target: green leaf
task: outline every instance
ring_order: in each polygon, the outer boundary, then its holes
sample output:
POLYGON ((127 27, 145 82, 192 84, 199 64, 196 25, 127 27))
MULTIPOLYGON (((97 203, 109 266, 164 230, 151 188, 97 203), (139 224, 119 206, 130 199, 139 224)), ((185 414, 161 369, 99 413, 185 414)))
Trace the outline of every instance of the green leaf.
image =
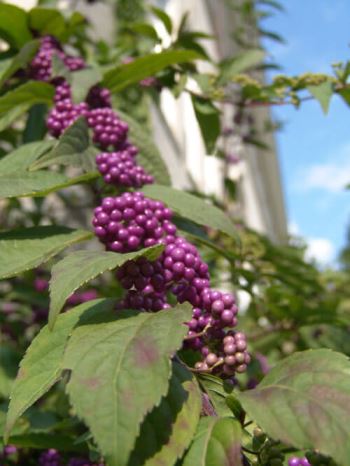
POLYGON ((208 154, 213 154, 216 144, 216 142, 221 132, 220 117, 220 112, 211 101, 205 99, 197 96, 192 96, 192 101, 198 123, 200 127, 201 133, 205 144, 206 150, 208 154))
POLYGON ((9 126, 25 113, 29 108, 30 107, 26 104, 22 104, 24 105, 18 105, 14 107, 10 110, 3 114, 0 114, 0 132, 7 128, 9 126))
POLYGON ((0 114, 7 112, 16 106, 20 106, 25 105, 30 106, 39 103, 51 104, 54 94, 54 87, 48 83, 42 82, 33 81, 29 81, 8 92, 0 97, 0 114))
POLYGON ((171 356, 181 345, 187 330, 183 323, 189 319, 191 314, 191 305, 178 305, 172 309, 151 313, 141 313, 137 315, 128 311, 119 311, 117 320, 110 322, 85 324, 74 331, 68 344, 65 356, 65 367, 72 371, 67 389, 72 404, 78 416, 86 422, 109 466, 125 466, 132 450, 139 432, 141 422, 147 413, 158 404, 167 392, 171 370, 171 356))
POLYGON ((7 417, 5 433, 7 438, 17 419, 58 381, 62 372, 62 361, 67 341, 73 329, 77 324, 84 313, 91 315, 97 314, 98 315, 113 308, 113 302, 110 300, 94 300, 80 305, 59 316, 56 326, 56 330, 53 334, 46 325, 34 339, 25 354, 20 364, 20 369, 13 385, 7 417))
MULTIPOLYGON (((46 118, 47 114, 47 105, 43 104, 36 104, 30 108, 27 119, 25 128, 23 132, 23 138, 22 136, 23 143, 28 143, 36 141, 43 141, 47 132, 46 118)), ((52 140, 49 141, 52 142, 52 140)))
POLYGON ((241 53, 235 56, 231 59, 227 60, 222 63, 222 69, 221 76, 219 82, 222 84, 231 80, 233 76, 234 76, 243 72, 260 64, 264 58, 265 52, 261 49, 252 49, 241 53))
POLYGON ((216 229, 236 239, 238 238, 233 224, 223 211, 218 208, 191 194, 168 187, 157 185, 151 185, 145 187, 142 189, 145 195, 163 202, 176 213, 181 217, 188 219, 198 224, 216 229))
POLYGON ((227 404, 226 400, 230 395, 231 390, 232 392, 232 386, 229 391, 229 389, 225 387, 225 382, 217 377, 210 374, 201 374, 199 377, 199 382, 204 388, 209 397, 214 409, 218 416, 222 417, 229 416, 232 414, 230 409, 227 404))
POLYGON ((153 6, 152 5, 151 10, 155 16, 157 16, 159 20, 163 23, 168 33, 171 34, 172 32, 173 24, 172 26, 172 21, 170 17, 165 11, 153 6))
POLYGON ((74 438, 67 435, 60 434, 34 433, 23 433, 25 434, 11 436, 8 441, 9 444, 14 445, 19 448, 23 448, 38 449, 40 450, 53 448, 63 452, 70 452, 87 453, 87 449, 86 446, 74 444, 74 438))
POLYGON ((136 59, 132 62, 124 65, 121 65, 107 72, 104 76, 102 84, 107 87, 113 92, 118 92, 133 84, 137 83, 143 79, 154 75, 160 71, 172 65, 192 61, 200 58, 200 55, 193 51, 189 50, 171 50, 158 53, 147 55, 136 59))
POLYGON ((12 152, 8 154, 4 157, 0 159, 0 172, 1 176, 12 173, 24 172, 31 164, 41 156, 50 150, 54 144, 54 141, 50 140, 51 141, 30 142, 32 143, 25 144, 16 149, 12 152))
POLYGON ((23 10, 13 5, 1 3, 0 6, 0 37, 6 41, 12 46, 18 49, 25 45, 25 43, 30 41, 32 39, 32 35, 28 27, 27 22, 27 13, 23 10))
POLYGON ((195 433, 201 410, 201 395, 196 382, 192 374, 182 365, 174 363, 172 376, 170 380, 169 389, 167 395, 163 397, 160 405, 152 410, 145 419, 141 427, 141 431, 130 459, 128 466, 148 466, 171 465, 175 464, 176 460, 181 457, 195 433))
POLYGON ((285 10, 283 5, 279 2, 275 0, 258 0, 257 3, 259 4, 266 5, 275 9, 281 12, 284 12, 285 10))
POLYGON ((76 71, 71 74, 72 83, 71 84, 72 97, 74 102, 79 102, 84 101, 91 87, 98 83, 102 80, 102 74, 99 68, 95 67, 90 67, 80 70, 76 71))
POLYGON ((66 129, 54 148, 34 163, 31 167, 32 170, 40 169, 52 165, 63 165, 74 166, 83 168, 86 172, 96 170, 95 157, 98 152, 96 148, 91 145, 86 119, 82 117, 76 120, 73 124, 66 129))
POLYGON ((52 70, 51 74, 52 78, 61 77, 62 77, 70 84, 71 84, 73 72, 72 74, 69 69, 68 69, 63 61, 57 54, 58 53, 54 53, 51 60, 52 62, 52 70))
POLYGON ((73 230, 65 227, 55 226, 41 226, 29 228, 0 232, 0 279, 11 277, 23 272, 34 268, 47 261, 61 251, 75 243, 89 239, 93 237, 92 233, 82 230, 73 230))
POLYGON ((207 417, 200 420, 197 432, 192 444, 183 461, 183 466, 212 466, 216 465, 235 466, 242 466, 241 451, 241 428, 239 422, 231 418, 225 418, 207 417))
POLYGON ((147 130, 135 120, 127 114, 118 110, 118 113, 122 120, 128 124, 129 128, 128 139, 140 150, 137 159, 138 163, 143 166, 146 171, 153 176, 155 180, 158 184, 167 185, 171 184, 170 176, 167 168, 158 149, 155 145, 152 138, 147 130))
POLYGON ((284 38, 279 34, 275 32, 267 30, 260 28, 258 28, 258 32, 261 37, 270 39, 281 44, 286 44, 286 42, 284 38))
POLYGON ((64 175, 59 173, 46 171, 38 171, 34 173, 28 172, 23 172, 0 175, 0 198, 7 198, 18 197, 33 196, 44 191, 50 190, 53 186, 61 186, 67 182, 68 178, 64 175))
POLYGON ((19 86, 13 90, 8 92, 0 97, 0 132, 15 121, 33 105, 40 103, 47 104, 51 104, 54 94, 54 86, 44 82, 28 81, 28 82, 19 86))
POLYGON ((346 466, 350 457, 350 430, 349 426, 350 406, 350 364, 347 356, 327 349, 319 349, 300 352, 293 354, 277 364, 262 381, 256 389, 236 394, 243 407, 251 418, 255 420, 264 431, 270 436, 296 448, 318 450, 323 454, 331 456, 337 463, 346 466))
POLYGON ((87 182, 97 178, 100 176, 97 171, 84 174, 73 178, 69 178, 63 174, 52 172, 42 170, 42 171, 33 172, 11 173, 11 179, 8 175, 0 176, 0 197, 8 198, 19 197, 44 197, 51 193, 64 189, 71 186, 87 182))
POLYGON ((0 396, 7 398, 9 397, 12 384, 16 376, 19 360, 20 360, 19 355, 14 349, 10 347, 4 346, 3 342, 0 347, 0 396))
POLYGON ((138 34, 142 35, 151 39, 156 42, 158 42, 159 38, 156 29, 151 25, 147 23, 134 23, 129 26, 130 30, 138 34))
POLYGON ((44 8, 40 7, 36 7, 29 10, 28 17, 30 28, 40 33, 40 35, 44 35, 49 34, 56 37, 56 38, 61 39, 64 35, 66 27, 64 18, 62 14, 56 9, 44 8))
POLYGON ((54 265, 51 272, 50 291, 51 300, 49 314, 49 328, 53 328, 58 315, 63 307, 66 300, 71 294, 81 286, 99 275, 105 272, 119 267, 129 260, 132 260, 142 256, 154 261, 161 253, 163 249, 162 245, 156 245, 156 246, 125 254, 119 254, 114 252, 96 251, 79 251, 71 253, 62 260, 54 265))
POLYGON ((324 113, 327 114, 329 107, 330 101, 333 94, 333 86, 331 82, 327 81, 324 82, 318 85, 308 86, 307 88, 309 91, 315 98, 320 104, 324 113))
POLYGON ((6 80, 10 77, 18 70, 21 68, 25 68, 34 56, 38 48, 39 44, 40 43, 36 40, 29 42, 25 44, 17 54, 13 58, 9 59, 6 67, 1 70, 0 77, 0 88, 6 80))

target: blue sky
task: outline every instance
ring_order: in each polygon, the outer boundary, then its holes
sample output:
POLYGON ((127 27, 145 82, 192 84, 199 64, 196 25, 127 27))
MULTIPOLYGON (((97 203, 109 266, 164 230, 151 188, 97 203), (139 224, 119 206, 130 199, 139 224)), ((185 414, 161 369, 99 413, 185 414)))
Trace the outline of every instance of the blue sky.
MULTIPOLYGON (((332 99, 329 113, 325 116, 317 102, 305 102, 298 111, 288 105, 272 109, 274 116, 285 123, 283 130, 277 134, 277 139, 289 221, 291 230, 306 238, 310 246, 310 254, 317 257, 321 263, 332 263, 345 242, 346 228, 350 221, 350 191, 346 191, 342 188, 350 179, 350 109, 336 96, 332 99)), ((350 60, 350 2, 346 0, 295 0, 281 2, 286 9, 285 13, 277 13, 274 17, 264 21, 264 28, 275 31, 283 36, 287 42, 286 46, 266 41, 267 48, 277 63, 283 67, 282 73, 293 75, 306 72, 322 72, 331 73, 331 63, 350 60)))

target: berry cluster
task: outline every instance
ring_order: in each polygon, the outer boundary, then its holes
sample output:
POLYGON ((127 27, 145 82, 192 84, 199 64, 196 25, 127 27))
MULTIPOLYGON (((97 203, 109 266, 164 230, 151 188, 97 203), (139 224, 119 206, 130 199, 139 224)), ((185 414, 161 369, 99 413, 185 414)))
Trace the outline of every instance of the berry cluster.
POLYGON ((154 178, 145 171, 141 166, 137 164, 134 156, 130 155, 130 153, 127 149, 114 152, 105 152, 101 153, 96 156, 96 162, 98 170, 103 176, 104 180, 107 184, 120 185, 137 188, 147 184, 153 183, 154 178))
POLYGON ((29 69, 29 74, 31 78, 43 81, 50 81, 52 74, 52 57, 55 55, 60 58, 68 69, 72 71, 76 71, 85 67, 85 61, 80 57, 71 56, 64 53, 58 41, 53 36, 46 36, 41 39, 41 43, 38 51, 31 63, 29 69))
POLYGON ((79 457, 74 457, 69 459, 67 463, 64 461, 60 453, 55 449, 50 449, 45 451, 39 456, 39 460, 38 462, 39 466, 62 466, 65 464, 68 466, 104 466, 104 464, 100 463, 99 464, 93 463, 89 460, 85 458, 79 457))
MULTIPOLYGON (((164 250, 157 260, 149 261, 143 258, 125 263, 117 272, 117 277, 126 293, 119 306, 154 312, 171 307, 167 299, 172 295, 179 303, 188 302, 193 306, 192 319, 187 324, 189 328, 184 346, 200 351, 202 359, 196 365, 196 370, 213 372, 224 377, 231 377, 236 373, 244 372, 250 360, 244 335, 232 329, 236 327, 238 309, 233 295, 214 290, 210 286, 208 266, 202 259, 196 247, 177 234, 177 230, 172 220, 172 212, 162 202, 149 199, 139 192, 127 192, 117 197, 106 197, 94 211, 93 226, 96 235, 108 250, 120 253, 126 253, 158 244, 164 244, 164 250)), ((131 188, 138 188, 153 182, 153 177, 137 164, 136 159, 138 150, 127 141, 128 125, 120 119, 111 107, 110 91, 99 86, 92 86, 84 103, 76 104, 72 102, 70 87, 64 80, 56 78, 53 82, 56 86, 55 107, 50 113, 47 122, 50 133, 57 137, 80 116, 86 117, 87 123, 93 132, 93 142, 103 150, 96 158, 96 164, 106 183, 131 188)), ((63 53, 58 44, 50 38, 45 38, 42 45, 45 50, 59 50, 63 53)), ((154 85, 154 80, 151 78, 140 84, 145 86, 154 85)), ((50 77, 50 63, 45 69, 45 81, 50 77)), ((65 63, 70 61, 67 57, 63 57, 65 63)))
POLYGON ((95 108, 111 108, 111 95, 109 90, 98 85, 95 85, 90 89, 88 94, 86 98, 86 101, 90 108, 94 109, 95 108))
POLYGON ((62 464, 61 460, 61 456, 57 450, 52 448, 46 451, 45 451, 41 454, 39 458, 39 462, 38 462, 40 466, 61 466, 62 464))
POLYGON ((202 259, 196 247, 177 234, 177 230, 172 220, 173 213, 161 202, 150 199, 140 192, 131 193, 127 192, 117 197, 105 197, 100 205, 95 209, 93 223, 95 234, 105 246, 107 250, 124 253, 159 244, 164 244, 164 249, 158 260, 150 261, 142 257, 135 260, 128 261, 117 270, 117 278, 124 289, 128 290, 124 298, 119 304, 119 308, 131 308, 155 312, 169 307, 168 297, 171 293, 179 303, 188 302, 194 307, 192 318, 188 324, 189 330, 184 346, 200 351, 203 359, 195 365, 198 371, 210 371, 228 377, 245 371, 250 359, 244 334, 232 330, 237 324, 237 316, 238 309, 233 294, 225 293, 210 288, 210 279, 207 265, 202 259))
POLYGON ((64 53, 61 46, 57 40, 50 36, 45 36, 41 41, 40 49, 30 65, 29 74, 35 79, 49 81, 55 86, 55 106, 49 113, 47 120, 48 132, 55 137, 59 137, 65 129, 75 122, 78 117, 85 117, 93 133, 93 142, 105 151, 112 147, 116 152, 105 152, 97 156, 96 163, 106 182, 113 185, 137 188, 153 182, 153 178, 136 162, 134 149, 130 150, 131 144, 127 142, 128 125, 119 118, 117 114, 111 107, 111 96, 109 90, 98 85, 94 85, 89 91, 84 103, 75 104, 72 99, 70 85, 62 78, 52 78, 52 58, 55 53, 72 72, 85 67, 85 63, 81 58, 69 56, 64 53))
POLYGON ((172 214, 170 210, 161 202, 148 199, 140 192, 125 193, 118 197, 110 197, 104 198, 101 205, 95 209, 94 213, 93 224, 95 233, 101 241, 105 244, 107 249, 113 251, 122 253, 134 251, 142 247, 146 247, 154 245, 173 238, 176 231, 175 225, 170 222, 172 214))
POLYGON ((115 111, 110 108, 105 107, 103 108, 96 108, 89 111, 87 118, 88 125, 93 131, 93 142, 98 145, 103 149, 106 149, 110 146, 117 148, 126 141, 128 129, 128 125, 119 118, 115 111))
POLYGON ((84 102, 78 104, 74 104, 71 97, 70 85, 65 81, 61 79, 55 80, 56 89, 54 98, 55 106, 49 113, 47 120, 47 126, 50 134, 55 137, 59 137, 65 129, 73 123, 79 117, 88 115, 88 105, 84 102))
POLYGON ((295 456, 292 457, 288 459, 288 466, 311 466, 311 465, 307 458, 305 457, 300 458, 295 456))
MULTIPOLYGON (((236 373, 244 373, 250 361, 250 356, 247 350, 247 345, 245 335, 241 332, 228 331, 223 338, 221 343, 220 339, 217 340, 219 344, 215 353, 207 346, 202 347, 201 352, 204 357, 204 361, 196 363, 195 368, 200 371, 207 371, 214 367, 218 367, 220 372, 227 377, 233 376, 236 373)), ((208 333, 209 342, 212 346, 213 339, 215 342, 215 331, 213 336, 210 330, 208 333)), ((217 337, 220 336, 220 332, 217 332, 217 337)))

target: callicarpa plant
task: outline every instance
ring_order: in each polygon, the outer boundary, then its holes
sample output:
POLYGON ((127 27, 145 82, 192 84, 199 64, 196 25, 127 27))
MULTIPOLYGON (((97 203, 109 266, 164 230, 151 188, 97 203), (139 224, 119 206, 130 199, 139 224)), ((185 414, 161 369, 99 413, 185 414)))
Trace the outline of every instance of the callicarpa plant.
MULTIPOLYGON (((0 57, 0 188, 2 224, 0 234, 0 465, 53 466, 244 466, 349 465, 350 371, 345 287, 347 272, 326 276, 304 260, 301 246, 277 246, 226 213, 226 205, 213 198, 172 188, 167 168, 150 135, 149 104, 158 105, 160 92, 165 88, 176 96, 189 93, 208 153, 230 162, 221 149, 231 134, 245 142, 261 147, 251 107, 281 103, 300 105, 305 96, 319 99, 324 109, 335 92, 347 100, 348 63, 337 67, 334 76, 316 75, 280 78, 266 85, 244 72, 262 67, 262 50, 251 49, 215 65, 216 73, 199 74, 196 60, 210 60, 201 42, 206 34, 188 29, 185 16, 177 27, 165 12, 154 7, 147 10, 161 22, 171 38, 171 44, 154 53, 154 46, 162 41, 153 25, 145 22, 146 4, 137 1, 131 10, 120 0, 115 8, 120 27, 114 46, 91 39, 84 16, 38 5, 28 12, 11 5, 0 3, 0 37, 9 47, 0 57), (220 104, 224 101, 235 108, 232 127, 221 129, 220 104), (244 289, 251 297, 247 310, 240 312, 237 290, 244 289), (186 87, 189 78, 197 81, 200 93, 186 87)), ((224 180, 228 197, 232 192, 232 180, 224 180)))

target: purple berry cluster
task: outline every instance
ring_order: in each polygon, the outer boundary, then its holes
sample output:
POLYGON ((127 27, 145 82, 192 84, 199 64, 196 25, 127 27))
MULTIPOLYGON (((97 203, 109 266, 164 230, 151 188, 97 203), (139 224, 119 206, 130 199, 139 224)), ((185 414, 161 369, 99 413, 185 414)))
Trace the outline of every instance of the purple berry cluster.
POLYGON ((302 457, 300 458, 295 456, 288 459, 288 466, 312 466, 306 457, 302 457))
POLYGON ((179 303, 188 302, 193 306, 193 316, 188 324, 189 330, 184 345, 200 352, 202 360, 195 365, 198 371, 210 371, 227 378, 245 371, 250 359, 244 334, 232 330, 237 324, 237 316, 238 310, 234 296, 211 288, 208 266, 202 259, 196 247, 177 234, 177 229, 172 220, 173 212, 161 202, 150 199, 140 192, 127 192, 117 197, 105 197, 100 205, 95 209, 93 223, 95 234, 105 246, 107 250, 124 253, 159 244, 164 245, 164 249, 158 260, 150 261, 142 257, 135 260, 128 261, 118 269, 116 276, 121 285, 127 292, 117 308, 131 308, 154 312, 169 308, 168 296, 173 295, 179 303))
POLYGON ((95 209, 94 213, 93 224, 95 233, 102 242, 106 245, 106 249, 121 253, 135 251, 141 248, 159 244, 161 239, 168 240, 167 237, 173 238, 176 231, 175 225, 170 222, 172 214, 170 210, 161 202, 145 198, 144 194, 139 192, 131 193, 127 192, 118 197, 110 197, 104 198, 100 206, 95 209))
POLYGON ((59 82, 56 86, 54 98, 55 106, 49 113, 47 120, 47 126, 50 134, 55 137, 59 137, 64 131, 68 127, 76 121, 76 119, 82 116, 87 117, 89 112, 88 105, 84 102, 74 104, 71 97, 70 85, 65 80, 59 80, 59 82))
POLYGON ((39 466, 62 466, 62 460, 61 456, 57 450, 55 449, 50 449, 46 451, 45 451, 40 455, 39 460, 38 462, 39 466))
POLYGON ((111 95, 109 90, 98 85, 95 85, 90 89, 88 94, 86 98, 86 101, 90 108, 94 109, 97 108, 111 108, 111 95))
POLYGON ((55 55, 60 58, 69 70, 76 71, 85 67, 85 61, 80 57, 71 56, 64 53, 58 41, 53 36, 46 36, 41 39, 41 43, 38 51, 31 63, 29 69, 29 76, 33 79, 44 81, 50 81, 52 74, 52 57, 55 55))
POLYGON ((93 142, 103 149, 106 149, 111 146, 116 149, 126 141, 128 129, 128 125, 120 119, 114 110, 105 106, 104 108, 96 108, 89 111, 87 118, 88 125, 93 131, 93 142))
POLYGON ((62 457, 59 452, 55 449, 50 449, 45 451, 40 455, 39 460, 39 466, 63 466, 64 463, 68 466, 104 466, 104 463, 93 463, 89 460, 85 458, 77 457, 70 458, 67 463, 64 462, 62 457))
POLYGON ((101 153, 96 156, 96 162, 98 170, 103 176, 104 180, 107 184, 120 185, 128 187, 141 187, 146 184, 150 184, 154 182, 154 178, 145 171, 141 166, 137 164, 134 156, 130 155, 130 151, 121 149, 123 150, 112 152, 105 152, 101 153))
MULTIPOLYGON (((247 350, 246 336, 241 332, 228 331, 223 338, 222 343, 219 339, 219 345, 216 350, 216 352, 212 352, 208 346, 202 347, 201 352, 205 359, 201 362, 198 362, 195 367, 198 370, 203 371, 207 371, 212 367, 218 365, 219 369, 224 375, 229 377, 234 375, 236 373, 244 373, 250 361, 250 356, 247 350)), ((209 339, 210 337, 210 330, 209 332, 209 339)))
POLYGON ((55 53, 72 72, 85 67, 84 61, 80 58, 66 55, 58 41, 50 36, 46 36, 41 39, 41 46, 30 66, 29 73, 32 78, 45 81, 50 81, 55 87, 54 107, 49 113, 47 120, 48 131, 54 137, 58 137, 72 124, 80 117, 85 117, 93 133, 93 142, 100 148, 105 151, 98 155, 96 159, 97 167, 103 176, 106 183, 113 185, 138 188, 153 182, 153 177, 137 164, 135 149, 127 140, 128 126, 111 107, 111 96, 109 90, 98 85, 94 85, 89 91, 85 101, 77 104, 72 99, 70 85, 62 78, 52 78, 52 58, 55 53), (109 149, 115 152, 105 152, 109 149))
MULTIPOLYGON (((106 197, 94 212, 93 223, 95 234, 108 250, 120 253, 127 253, 158 244, 164 245, 164 250, 157 260, 151 261, 141 258, 125 263, 117 272, 117 279, 127 292, 118 306, 154 312, 171 307, 168 301, 172 295, 179 303, 188 302, 193 306, 193 312, 184 346, 199 351, 202 359, 196 365, 196 370, 213 372, 224 377, 230 377, 245 370, 250 360, 244 335, 232 329, 236 327, 238 309, 233 295, 215 290, 211 288, 208 266, 202 259, 196 247, 177 234, 177 230, 172 220, 172 211, 161 202, 146 198, 142 192, 127 192, 117 197, 106 197)), ((93 133, 93 141, 102 151, 96 158, 96 164, 106 183, 129 188, 138 188, 153 182, 153 177, 137 164, 136 159, 138 149, 128 141, 128 125, 122 121, 111 107, 110 91, 99 86, 92 86, 84 103, 73 104, 69 84, 62 79, 55 79, 52 83, 56 86, 55 107, 50 113, 47 122, 50 133, 57 137, 80 116, 84 116, 93 133)), ((63 52, 59 45, 50 38, 46 38, 43 42, 45 50, 55 49, 63 52)), ((151 78, 140 84, 144 86, 154 85, 155 81, 151 78)), ((50 78, 50 63, 45 69, 45 80, 50 78)))

